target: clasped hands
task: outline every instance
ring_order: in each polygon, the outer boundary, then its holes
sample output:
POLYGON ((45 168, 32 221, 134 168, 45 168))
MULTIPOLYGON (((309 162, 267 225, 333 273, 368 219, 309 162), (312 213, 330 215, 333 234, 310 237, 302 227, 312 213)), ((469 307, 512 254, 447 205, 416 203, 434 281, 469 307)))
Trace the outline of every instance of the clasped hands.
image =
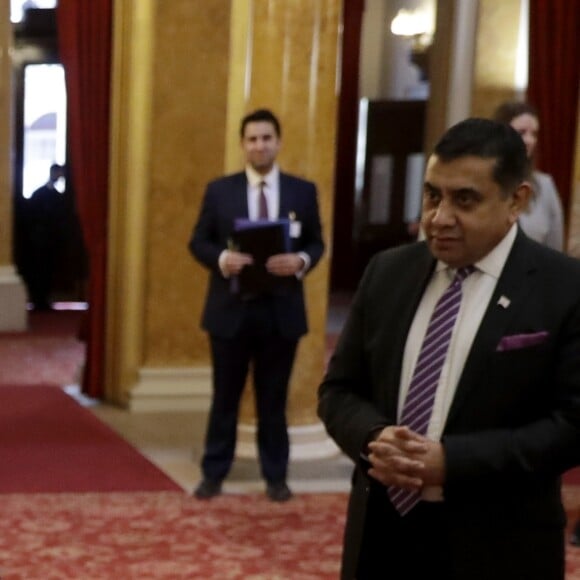
MULTIPOLYGON (((301 271, 304 266, 304 261, 298 254, 292 253, 284 253, 282 254, 276 254, 269 257, 265 264, 266 270, 270 273, 276 276, 291 276, 301 271)), ((229 275, 238 275, 244 266, 253 264, 253 257, 249 254, 230 250, 226 254, 224 262, 224 268, 229 275)))
POLYGON ((405 426, 388 426, 378 433, 375 439, 368 444, 368 458, 371 464, 368 474, 376 480, 386 486, 394 486, 411 490, 419 490, 426 486, 443 484, 445 476, 445 458, 443 446, 440 442, 431 440, 414 432, 405 426))

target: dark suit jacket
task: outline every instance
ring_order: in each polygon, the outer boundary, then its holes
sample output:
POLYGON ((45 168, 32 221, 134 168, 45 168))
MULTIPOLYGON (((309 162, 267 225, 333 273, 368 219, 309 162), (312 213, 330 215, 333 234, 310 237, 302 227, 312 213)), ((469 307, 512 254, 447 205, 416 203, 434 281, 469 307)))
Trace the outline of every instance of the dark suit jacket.
MULTIPOLYGON (((445 425, 442 439, 446 457, 446 481, 443 495, 458 558, 472 557, 470 530, 519 529, 517 533, 526 534, 535 526, 553 526, 561 530, 565 520, 560 498, 559 474, 580 462, 580 262, 529 240, 520 230, 471 348, 445 425), (499 300, 503 295, 510 300, 508 307, 499 300)), ((418 304, 436 263, 423 242, 383 252, 371 261, 362 279, 347 322, 320 391, 319 413, 334 441, 356 462, 345 542, 343 578, 354 578, 369 491, 369 481, 359 457, 371 429, 396 423, 400 372, 406 338, 418 304)))
MULTIPOLYGON (((247 193, 247 179, 244 171, 212 181, 207 187, 200 214, 189 244, 190 252, 211 271, 208 291, 202 318, 202 327, 213 335, 225 338, 233 338, 240 327, 247 304, 231 291, 230 280, 223 277, 218 265, 219 254, 226 248, 232 233, 235 218, 248 218, 247 193)), ((291 252, 304 252, 310 256, 310 270, 320 261, 324 248, 318 206, 316 187, 314 183, 280 172, 280 194, 279 217, 289 217, 292 213, 295 220, 301 223, 300 237, 291 237, 291 252)), ((278 327, 285 338, 296 339, 307 332, 307 325, 302 282, 298 279, 294 284, 285 286, 285 290, 273 296, 278 327)))

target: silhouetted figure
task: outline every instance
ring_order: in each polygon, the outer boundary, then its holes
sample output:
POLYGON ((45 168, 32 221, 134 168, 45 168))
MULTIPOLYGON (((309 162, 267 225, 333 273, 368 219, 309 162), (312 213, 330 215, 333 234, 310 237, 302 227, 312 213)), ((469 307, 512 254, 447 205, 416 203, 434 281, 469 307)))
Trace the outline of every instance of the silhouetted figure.
POLYGON ((23 275, 28 288, 29 298, 35 310, 45 310, 50 309, 50 297, 53 286, 54 273, 59 257, 63 250, 67 228, 67 214, 64 196, 56 187, 58 180, 64 177, 64 167, 54 163, 50 168, 49 180, 46 184, 35 190, 30 198, 24 202, 25 252, 25 262, 23 266, 23 275))

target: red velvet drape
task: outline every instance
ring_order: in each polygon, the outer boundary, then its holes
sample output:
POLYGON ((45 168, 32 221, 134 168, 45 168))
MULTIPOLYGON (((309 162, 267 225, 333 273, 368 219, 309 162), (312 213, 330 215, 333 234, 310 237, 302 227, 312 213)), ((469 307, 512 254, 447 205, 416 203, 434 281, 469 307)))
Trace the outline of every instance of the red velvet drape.
POLYGON ((112 31, 112 0, 59 0, 57 11, 58 38, 60 55, 65 70, 67 91, 71 174, 82 228, 89 258, 88 310, 84 334, 87 342, 87 358, 82 388, 85 394, 100 399, 104 391, 105 298, 107 233, 109 147, 110 84, 112 31))
POLYGON ((580 23, 580 0, 530 0, 529 80, 527 96, 529 101, 537 107, 541 123, 541 134, 538 144, 538 167, 552 175, 559 190, 566 213, 569 207, 575 146, 580 63, 580 36, 578 27, 580 23))
POLYGON ((356 153, 359 101, 359 78, 362 22, 365 5, 364 0, 350 0, 344 3, 343 12, 342 55, 338 117, 337 144, 335 176, 335 190, 334 205, 336 209, 333 218, 333 229, 335 233, 332 243, 332 255, 341 257, 332 261, 331 268, 331 291, 345 290, 352 291, 356 283, 354 261, 354 250, 352 236, 346 234, 351 231, 354 218, 354 198, 353 189, 355 181, 356 153), (337 235, 341 231, 345 235, 337 235))

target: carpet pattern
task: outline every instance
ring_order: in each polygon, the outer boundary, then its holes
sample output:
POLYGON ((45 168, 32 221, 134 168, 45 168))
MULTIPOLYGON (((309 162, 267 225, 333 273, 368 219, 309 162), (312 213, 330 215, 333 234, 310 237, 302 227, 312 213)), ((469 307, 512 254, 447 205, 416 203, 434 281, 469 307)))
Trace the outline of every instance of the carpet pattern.
POLYGON ((0 496, 0 577, 4 580, 78 579, 89 580, 121 578, 125 579, 274 580, 334 580, 338 577, 347 495, 343 494, 318 494, 298 495, 285 504, 272 504, 263 494, 247 495, 224 495, 206 502, 173 492, 155 493, 64 494, 14 495, 0 496))
MULTIPOLYGON (((0 577, 4 580, 105 580, 117 578, 131 579, 268 580, 335 580, 339 573, 347 495, 338 493, 298 495, 286 504, 273 504, 261 494, 245 495, 224 495, 205 503, 178 492, 147 492, 141 493, 32 494, 11 494, 0 496, 0 577)), ((580 580, 580 548, 568 546, 566 580, 580 580)), ((569 516, 580 515, 580 489, 575 486, 564 486, 563 495, 569 516)))
MULTIPOLYGON (((78 382, 84 358, 84 345, 78 337, 81 313, 31 313, 29 332, 0 334, 0 385, 0 401, 0 464, 6 466, 4 478, 0 478, 0 579, 5 580, 107 580, 111 579, 288 580, 335 580, 339 573, 347 495, 338 493, 297 495, 286 504, 273 504, 262 494, 242 495, 226 494, 205 503, 183 493, 176 484, 87 410, 55 387, 78 382)), ((566 474, 562 493, 568 516, 568 538, 580 512, 580 467, 566 474)), ((580 580, 580 547, 566 546, 566 580, 580 580)), ((337 337, 329 338, 329 353, 337 337)))
POLYGON ((29 312, 29 328, 27 332, 17 333, 0 333, 0 384, 21 385, 46 385, 63 386, 79 383, 85 356, 85 344, 78 338, 83 312, 73 311, 55 311, 51 312, 29 312))

